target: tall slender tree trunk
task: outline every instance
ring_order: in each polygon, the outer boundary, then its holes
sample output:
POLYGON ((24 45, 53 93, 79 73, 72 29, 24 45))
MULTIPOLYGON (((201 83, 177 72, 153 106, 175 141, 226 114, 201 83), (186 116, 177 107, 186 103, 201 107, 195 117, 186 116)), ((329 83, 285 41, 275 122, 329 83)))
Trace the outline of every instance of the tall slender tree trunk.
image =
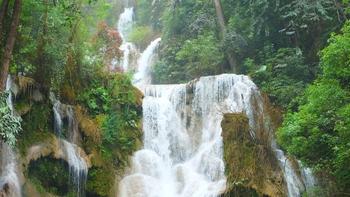
POLYGON ((15 0, 13 9, 13 13, 11 25, 9 34, 7 39, 3 57, 2 60, 0 80, 0 91, 4 91, 6 86, 6 82, 9 70, 9 67, 15 42, 17 33, 17 29, 19 24, 20 18, 20 14, 22 2, 22 0, 15 0))
POLYGON ((0 42, 2 41, 3 29, 3 22, 7 12, 9 1, 10 0, 3 0, 1 5, 0 12, 0 42))
MULTIPOLYGON (((217 18, 220 29, 222 40, 225 36, 226 30, 226 28, 225 20, 222 7, 221 2, 220 0, 214 0, 214 3, 216 11, 217 18)), ((226 52, 226 56, 232 71, 235 73, 237 73, 237 61, 235 55, 228 52, 226 52)))

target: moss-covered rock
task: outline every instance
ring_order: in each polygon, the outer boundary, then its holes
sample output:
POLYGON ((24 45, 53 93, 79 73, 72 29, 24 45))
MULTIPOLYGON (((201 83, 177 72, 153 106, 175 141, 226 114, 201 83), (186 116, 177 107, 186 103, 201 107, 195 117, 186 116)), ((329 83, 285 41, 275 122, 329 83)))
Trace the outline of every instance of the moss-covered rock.
POLYGON ((225 114, 221 124, 223 132, 224 148, 224 157, 226 164, 227 186, 226 194, 222 195, 226 197, 241 196, 269 196, 273 197, 278 196, 285 196, 285 190, 283 182, 283 175, 279 168, 271 149, 265 145, 259 143, 250 136, 249 129, 249 121, 246 115, 241 113, 232 113, 230 114, 225 114))
POLYGON ((70 188, 69 173, 69 168, 67 163, 63 160, 56 159, 52 157, 45 157, 32 162, 30 164, 27 171, 27 176, 32 184, 33 184, 40 193, 51 193, 55 195, 64 196, 68 196, 70 188))
POLYGON ((87 196, 97 196, 104 197, 108 196, 113 186, 115 177, 114 173, 110 173, 114 171, 112 167, 94 167, 89 170, 89 171, 86 188, 87 190, 87 196))

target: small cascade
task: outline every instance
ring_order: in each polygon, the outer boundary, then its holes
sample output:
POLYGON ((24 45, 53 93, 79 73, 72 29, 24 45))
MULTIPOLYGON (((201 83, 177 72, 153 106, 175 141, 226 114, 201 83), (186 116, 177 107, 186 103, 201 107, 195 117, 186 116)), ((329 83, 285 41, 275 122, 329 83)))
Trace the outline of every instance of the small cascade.
POLYGON ((309 168, 302 165, 301 161, 298 161, 300 172, 301 170, 301 175, 306 191, 310 191, 308 190, 316 186, 317 186, 317 181, 313 174, 312 169, 309 168))
POLYGON ((134 8, 132 7, 128 7, 130 8, 125 8, 123 13, 119 16, 118 25, 118 30, 122 39, 122 44, 119 49, 123 51, 123 58, 122 67, 125 72, 128 71, 130 62, 129 60, 131 55, 132 51, 135 51, 135 48, 133 44, 129 42, 127 42, 127 38, 132 28, 133 22, 134 12, 134 8))
POLYGON ((53 105, 54 121, 54 130, 57 136, 60 137, 62 136, 62 132, 61 134, 63 128, 63 124, 61 114, 62 113, 60 108, 62 104, 57 100, 55 100, 53 105))
POLYGON ((301 194, 305 189, 304 184, 303 186, 303 181, 297 174, 292 165, 291 161, 287 158, 282 150, 278 149, 278 148, 275 141, 272 142, 272 147, 278 160, 281 169, 282 169, 285 181, 287 185, 288 196, 291 197, 297 197, 301 196, 301 194))
POLYGON ((75 117, 74 110, 72 106, 63 104, 58 100, 51 94, 51 100, 53 104, 54 120, 54 127, 56 135, 60 138, 63 138, 62 133, 64 122, 63 120, 66 119, 68 123, 67 136, 68 140, 60 139, 61 143, 60 144, 66 159, 69 165, 69 171, 72 183, 73 183, 76 193, 77 197, 85 196, 85 185, 87 177, 88 170, 88 166, 80 151, 80 150, 76 144, 80 137, 78 125, 77 121, 75 117))
POLYGON ((73 107, 71 106, 67 106, 66 117, 67 115, 68 123, 68 134, 69 134, 68 138, 70 142, 77 144, 80 138, 79 127, 78 128, 78 123, 75 116, 73 107))
MULTIPOLYGON (((1 141, 0 142, 0 147, 1 145, 0 154, 0 196, 13 197, 20 197, 22 196, 21 191, 21 185, 19 179, 18 171, 17 166, 17 160, 15 152, 12 147, 1 141)), ((12 84, 12 80, 10 74, 7 79, 6 87, 6 91, 8 91, 9 95, 7 99, 7 104, 9 107, 12 113, 14 113, 14 109, 13 105, 11 89, 12 84)))
POLYGON ((13 114, 14 110, 12 98, 12 94, 11 90, 12 84, 12 79, 10 75, 8 75, 6 83, 6 90, 9 94, 7 98, 7 104, 13 114))
POLYGON ((138 69, 134 76, 133 82, 136 87, 137 85, 137 87, 144 84, 150 84, 151 82, 150 72, 149 68, 153 60, 155 55, 155 51, 159 45, 161 38, 158 38, 153 41, 150 44, 144 51, 141 55, 140 59, 138 61, 138 69))
POLYGON ((78 197, 83 196, 85 196, 85 187, 88 171, 88 167, 86 161, 80 156, 81 154, 77 146, 65 140, 62 140, 62 146, 64 149, 69 167, 70 178, 71 176, 72 180, 72 181, 76 189, 76 193, 78 197))

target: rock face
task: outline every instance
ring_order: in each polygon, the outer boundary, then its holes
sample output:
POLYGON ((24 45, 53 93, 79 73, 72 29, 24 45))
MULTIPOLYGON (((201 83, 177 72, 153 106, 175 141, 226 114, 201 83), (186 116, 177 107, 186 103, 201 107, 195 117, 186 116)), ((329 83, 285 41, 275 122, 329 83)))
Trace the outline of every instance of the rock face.
POLYGON ((286 196, 286 193, 283 178, 283 174, 278 165, 278 163, 271 148, 264 143, 262 143, 263 139, 258 140, 252 138, 249 132, 249 121, 246 115, 242 113, 230 113, 224 115, 224 118, 221 124, 224 144, 224 157, 226 164, 227 186, 226 193, 222 196, 226 197, 237 196, 269 196, 273 197, 286 196))

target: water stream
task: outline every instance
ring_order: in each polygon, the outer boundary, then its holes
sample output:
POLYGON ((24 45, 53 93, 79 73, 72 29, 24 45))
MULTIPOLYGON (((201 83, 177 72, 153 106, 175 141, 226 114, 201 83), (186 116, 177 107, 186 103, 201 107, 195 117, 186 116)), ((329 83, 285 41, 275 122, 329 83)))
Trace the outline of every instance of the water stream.
POLYGON ((85 160, 81 155, 80 150, 77 145, 79 137, 79 133, 78 124, 75 117, 73 107, 69 105, 62 104, 60 101, 55 99, 53 95, 51 95, 51 101, 53 102, 54 122, 54 126, 57 137, 58 136, 63 153, 69 166, 69 172, 72 183, 75 189, 75 192, 78 197, 85 196, 85 185, 87 177, 88 171, 88 166, 85 160), (68 120, 67 121, 67 140, 61 139, 63 137, 63 133, 64 119, 68 120))
POLYGON ((128 7, 126 8, 125 8, 123 13, 119 16, 118 24, 117 27, 123 42, 120 48, 123 52, 123 54, 122 67, 124 71, 128 71, 130 62, 130 56, 132 52, 136 50, 134 45, 130 42, 127 41, 128 35, 132 29, 134 13, 134 8, 132 7, 128 7))
MULTIPOLYGON (((225 74, 217 76, 203 77, 187 84, 169 85, 150 85, 151 81, 149 70, 153 62, 156 49, 162 39, 158 38, 152 42, 142 54, 138 62, 138 71, 133 78, 134 85, 142 90, 145 96, 143 103, 143 121, 144 143, 143 149, 135 153, 132 160, 131 172, 120 182, 120 197, 127 197, 213 197, 218 196, 224 192, 226 187, 226 178, 224 173, 223 148, 221 133, 221 121, 224 113, 243 112, 249 117, 250 133, 254 139, 259 126, 255 117, 265 116, 263 100, 256 85, 245 75, 225 74)), ((286 183, 288 196, 297 197, 308 187, 312 187, 315 183, 310 169, 300 168, 301 176, 297 174, 290 161, 277 146, 273 139, 271 144, 283 172, 286 183)))
MULTIPOLYGON (((21 183, 20 185, 18 170, 16 154, 14 149, 5 143, 1 141, 0 142, 0 148, 1 146, 0 153, 0 197, 2 194, 2 192, 5 192, 7 197, 20 197, 22 196, 21 191, 21 183)), ((7 79, 6 87, 6 91, 9 93, 7 100, 7 104, 9 107, 11 111, 11 113, 14 113, 14 109, 13 105, 11 89, 12 84, 12 80, 10 74, 7 79)))

